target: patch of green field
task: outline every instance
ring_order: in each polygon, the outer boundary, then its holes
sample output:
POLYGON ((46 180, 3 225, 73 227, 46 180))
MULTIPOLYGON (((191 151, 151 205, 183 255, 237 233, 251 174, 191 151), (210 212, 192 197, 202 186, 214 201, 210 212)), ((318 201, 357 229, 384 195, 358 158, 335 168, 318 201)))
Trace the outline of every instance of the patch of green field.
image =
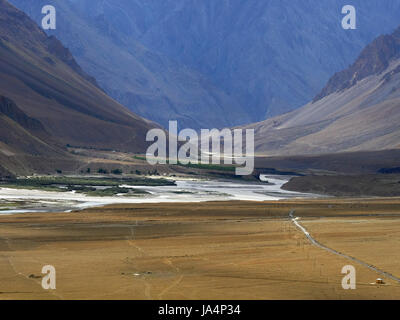
POLYGON ((145 161, 147 161, 146 157, 142 156, 134 156, 134 159, 145 161))
MULTIPOLYGON (((192 164, 194 163, 184 164, 180 162, 179 161, 177 165, 182 167, 199 169, 204 170, 212 170, 219 171, 234 172, 236 168, 236 167, 232 165, 228 165, 208 164, 192 164)), ((134 156, 135 159, 144 161, 148 160, 143 156, 134 156)), ((166 160, 167 164, 169 164, 169 160, 166 160)))
POLYGON ((1 209, 1 208, 13 206, 17 206, 22 204, 20 203, 24 204, 25 202, 18 203, 16 202, 2 202, 4 203, 0 203, 0 211, 1 209))
POLYGON ((39 177, 19 179, 12 180, 0 185, 0 187, 8 187, 30 189, 36 189, 52 191, 71 191, 68 189, 60 189, 60 186, 73 186, 76 188, 80 186, 86 187, 95 186, 105 186, 116 187, 122 184, 126 184, 136 186, 158 186, 175 185, 174 181, 163 179, 137 178, 103 178, 71 177, 57 177, 48 176, 44 177, 39 177))
MULTIPOLYGON (((139 179, 141 180, 131 179, 118 180, 112 179, 88 179, 78 178, 56 177, 43 177, 39 178, 19 179, 7 184, 0 184, 0 187, 19 189, 38 190, 47 191, 68 192, 73 191, 91 196, 105 197, 106 196, 114 196, 118 194, 135 195, 139 195, 150 194, 144 190, 119 187, 120 184, 138 185, 138 183, 143 186, 148 185, 164 185, 165 181, 161 181, 149 179, 139 179), (107 187, 103 189, 95 188, 98 186, 107 187)), ((11 203, 0 203, 0 210, 6 210, 2 207, 9 207, 11 203)), ((170 185, 170 181, 168 181, 168 185, 170 185)))

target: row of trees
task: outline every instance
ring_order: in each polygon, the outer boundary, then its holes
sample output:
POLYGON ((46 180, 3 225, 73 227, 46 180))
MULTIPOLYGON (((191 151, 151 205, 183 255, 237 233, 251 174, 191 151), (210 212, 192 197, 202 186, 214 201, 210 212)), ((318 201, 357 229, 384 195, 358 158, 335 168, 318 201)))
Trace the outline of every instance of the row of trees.
MULTIPOLYGON (((100 168, 95 171, 95 172, 99 174, 108 174, 121 175, 124 173, 122 169, 114 169, 109 171, 109 170, 102 168, 100 168)), ((130 172, 130 174, 142 175, 143 174, 154 175, 160 175, 157 169, 151 171, 150 170, 146 173, 142 173, 142 171, 138 170, 133 171, 132 169, 130 172)), ((91 168, 87 168, 86 171, 87 174, 93 173, 91 168)), ((57 169, 56 172, 57 174, 61 174, 64 172, 61 170, 57 169)), ((84 173, 86 172, 84 170, 81 170, 82 175, 84 173)))

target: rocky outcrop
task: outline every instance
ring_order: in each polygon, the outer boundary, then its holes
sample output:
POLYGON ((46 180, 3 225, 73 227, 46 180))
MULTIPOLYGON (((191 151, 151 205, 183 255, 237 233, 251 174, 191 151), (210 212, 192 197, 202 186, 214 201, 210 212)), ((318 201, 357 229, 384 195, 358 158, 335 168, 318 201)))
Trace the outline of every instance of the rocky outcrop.
POLYGON ((399 149, 400 132, 400 28, 392 34, 380 36, 369 44, 350 67, 336 74, 331 78, 323 91, 311 102, 299 109, 281 116, 245 127, 255 129, 256 145, 256 151, 263 154, 274 155, 293 155, 328 154, 343 152, 369 151, 399 149))
POLYGON ((6 97, 0 95, 0 113, 8 117, 23 127, 24 129, 36 131, 45 131, 44 127, 41 122, 35 119, 28 116, 10 99, 6 97))
POLYGON ((384 35, 380 36, 376 39, 363 50, 357 60, 349 68, 335 74, 328 82, 322 91, 314 98, 313 103, 327 96, 332 93, 346 89, 351 87, 361 80, 372 75, 378 75, 388 68, 391 61, 400 57, 400 26, 395 32, 390 35, 384 35))

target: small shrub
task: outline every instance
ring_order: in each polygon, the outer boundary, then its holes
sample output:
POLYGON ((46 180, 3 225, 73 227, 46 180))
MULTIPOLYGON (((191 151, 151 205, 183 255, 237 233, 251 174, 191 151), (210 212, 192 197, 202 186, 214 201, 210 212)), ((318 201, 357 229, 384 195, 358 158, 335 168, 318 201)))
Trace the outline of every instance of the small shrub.
POLYGON ((115 169, 111 171, 111 172, 116 175, 120 175, 124 172, 120 169, 115 169))

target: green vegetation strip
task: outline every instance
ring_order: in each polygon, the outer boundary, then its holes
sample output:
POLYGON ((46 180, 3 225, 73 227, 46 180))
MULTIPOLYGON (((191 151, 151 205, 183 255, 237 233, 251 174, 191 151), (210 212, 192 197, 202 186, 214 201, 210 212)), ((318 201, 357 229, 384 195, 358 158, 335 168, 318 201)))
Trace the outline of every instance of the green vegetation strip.
MULTIPOLYGON (((227 165, 207 164, 195 164, 191 163, 187 164, 183 164, 179 162, 177 165, 182 167, 198 169, 204 170, 223 171, 231 172, 235 172, 236 167, 232 165, 227 165)), ((139 160, 146 161, 146 157, 140 156, 134 156, 135 159, 139 160)), ((169 160, 167 160, 167 163, 169 163, 169 160)))
POLYGON ((133 195, 146 194, 147 191, 128 188, 123 188, 119 185, 144 186, 170 186, 175 185, 174 181, 163 179, 135 178, 95 178, 65 177, 36 177, 32 178, 29 178, 10 180, 6 182, 0 183, 0 187, 6 188, 35 190, 64 192, 73 191, 80 193, 84 193, 93 196, 110 196, 118 194, 126 194, 133 195), (97 189, 98 186, 107 187, 103 189, 97 189))
POLYGON ((163 179, 137 178, 96 178, 64 177, 37 177, 33 178, 27 178, 21 179, 9 180, 3 184, 0 184, 1 186, 5 185, 9 185, 39 187, 51 187, 59 185, 66 185, 89 186, 118 186, 122 184, 137 186, 156 186, 175 185, 174 181, 163 179))

